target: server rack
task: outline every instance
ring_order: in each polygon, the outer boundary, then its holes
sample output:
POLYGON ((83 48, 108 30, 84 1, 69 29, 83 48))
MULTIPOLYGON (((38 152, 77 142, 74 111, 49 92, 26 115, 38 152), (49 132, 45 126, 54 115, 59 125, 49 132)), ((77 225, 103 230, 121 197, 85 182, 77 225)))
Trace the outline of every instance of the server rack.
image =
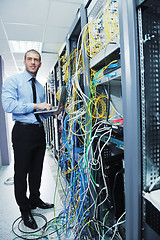
MULTIPOLYGON (((102 150, 104 171, 109 187, 109 198, 110 204, 106 201, 103 202, 106 194, 102 194, 97 201, 97 218, 93 220, 86 232, 87 236, 94 239, 100 239, 94 228, 94 221, 101 221, 109 209, 111 214, 105 223, 113 225, 117 219, 125 212, 124 222, 118 230, 122 239, 149 239, 154 236, 154 239, 159 239, 159 211, 151 215, 150 205, 143 196, 143 192, 147 192, 150 186, 159 176, 159 135, 154 132, 159 130, 159 87, 158 83, 159 69, 159 30, 157 26, 159 25, 159 5, 156 1, 130 0, 118 0, 118 4, 120 39, 115 37, 114 42, 101 49, 97 54, 89 59, 86 54, 87 48, 83 47, 83 64, 86 68, 81 77, 81 82, 83 86, 83 91, 87 96, 91 96, 88 82, 93 76, 92 69, 95 73, 116 59, 117 69, 105 70, 105 74, 109 77, 102 76, 96 87, 98 92, 106 94, 105 88, 109 92, 108 99, 115 100, 115 96, 119 98, 115 104, 115 108, 121 109, 120 114, 123 119, 123 128, 114 129, 109 144, 105 145, 108 139, 105 134, 100 142, 102 150), (112 197, 113 190, 116 191, 115 178, 120 177, 119 195, 122 201, 118 201, 112 197), (114 211, 114 204, 118 206, 118 212, 114 211), (150 115, 150 108, 155 112, 150 115)), ((65 53, 68 61, 71 53, 78 41, 82 41, 79 37, 84 26, 89 23, 89 18, 92 13, 96 15, 100 10, 105 1, 99 1, 95 2, 95 9, 92 3, 96 1, 86 1, 86 4, 81 6, 80 10, 76 14, 75 20, 66 38, 65 53)), ((73 166, 75 169, 83 154, 81 151, 79 139, 74 135, 72 139, 71 153, 73 160, 73 166)), ((95 187, 91 183, 90 187, 92 196, 96 197, 103 189, 103 184, 95 187)), ((102 176, 100 172, 91 171, 92 176, 100 183, 102 180, 102 176)), ((97 143, 96 139, 87 154, 91 159, 93 149, 96 149, 97 143)), ((88 194, 85 207, 92 205, 94 201, 88 194)), ((111 102, 106 99, 106 111, 108 115, 110 114, 111 102)), ((71 170, 71 164, 61 166, 66 171, 71 170)), ((69 78, 72 78, 73 69, 70 66, 68 70, 69 78)), ((90 217, 95 218, 94 210, 91 206, 90 213, 90 217)), ((54 68, 56 76, 59 65, 58 61, 54 68)), ((68 184, 72 173, 68 173, 66 176, 68 184)), ((157 181, 154 187, 157 191, 159 188, 159 182, 157 181)), ((66 141, 60 142, 60 134, 58 146, 61 146, 62 142, 66 144, 66 141)), ((99 155, 98 150, 95 155, 96 159, 99 155)), ((103 109, 102 105, 99 114, 100 115, 103 109)), ((115 3, 117 1, 106 1, 107 2, 115 3)), ((90 123, 87 127, 93 128, 90 123)), ((58 132, 56 125, 53 128, 58 132)), ((86 41, 90 36, 86 35, 86 41)), ((85 180, 87 176, 84 170, 85 180)), ((60 81, 56 81, 55 86, 60 81)), ((71 87, 67 84, 67 88, 71 87)))
MULTIPOLYGON (((59 84, 59 80, 58 67, 59 69, 58 63, 58 59, 54 67, 53 72, 54 70, 55 80, 55 84, 54 99, 54 106, 57 106, 58 102, 56 98, 56 93, 58 90, 59 84)), ((56 157, 58 157, 59 147, 59 138, 57 137, 58 135, 58 122, 57 117, 55 117, 54 124, 54 136, 56 136, 55 143, 55 153, 54 153, 56 157)))
MULTIPOLYGON (((48 78, 49 88, 47 83, 46 87, 47 101, 47 102, 51 103, 53 107, 54 106, 58 106, 58 104, 60 93, 61 87, 63 84, 62 60, 61 62, 62 53, 57 60, 57 61, 55 64, 53 69, 49 75, 48 78)), ((59 156, 59 152, 61 144, 60 140, 61 136, 61 120, 56 117, 58 116, 53 116, 55 117, 51 117, 46 121, 48 125, 50 122, 49 133, 46 129, 46 134, 48 140, 49 137, 49 143, 52 149, 53 154, 58 160, 59 156)), ((64 53, 65 49, 64 51, 63 49, 63 55, 64 53)))
POLYGON ((122 84, 123 105, 124 123, 124 150, 125 172, 125 193, 126 215, 126 239, 141 239, 141 233, 142 229, 141 220, 141 142, 140 119, 140 114, 139 79, 138 56, 138 45, 136 13, 136 5, 135 1, 119 1, 119 8, 120 30, 121 61, 122 69, 121 75, 123 79, 122 84))
POLYGON ((141 96, 141 114, 143 117, 141 122, 142 132, 142 189, 143 193, 142 204, 143 212, 142 216, 143 224, 144 229, 143 234, 144 239, 150 239, 152 236, 155 239, 160 239, 160 232, 159 228, 160 218, 160 210, 158 206, 159 202, 159 190, 160 186, 159 179, 160 172, 159 165, 159 100, 159 34, 160 8, 159 2, 155 1, 145 1, 138 5, 138 15, 139 37, 140 72, 141 96), (157 195, 154 196, 155 192, 157 195))
POLYGON ((126 239, 160 239, 159 232, 159 219, 160 213, 146 198, 151 185, 155 183, 155 190, 159 190, 159 182, 157 181, 159 174, 159 158, 158 121, 157 117, 159 113, 158 105, 159 91, 158 80, 159 72, 158 68, 159 64, 158 57, 159 51, 158 47, 159 43, 158 33, 159 19, 159 3, 156 1, 123 1, 123 9, 122 6, 121 0, 120 2, 121 50, 122 60, 124 67, 122 73, 125 80, 123 85, 122 83, 124 110, 124 143, 125 149, 124 153, 126 154, 125 160, 126 178, 126 208, 127 212, 126 219, 126 239), (132 126, 134 126, 134 134, 132 131, 132 126), (128 107, 124 102, 126 101, 128 102, 128 107), (131 133, 132 139, 128 137, 131 133))
MULTIPOLYGON (((90 80, 90 76, 91 68, 98 67, 99 69, 107 64, 115 58, 115 56, 119 58, 119 44, 115 41, 112 46, 110 46, 102 52, 100 52, 97 60, 97 56, 93 59, 89 60, 87 56, 85 47, 83 47, 83 60, 82 67, 85 69, 81 75, 80 73, 80 83, 84 93, 87 96, 90 96, 90 87, 88 83, 90 80)), ((83 41, 82 39, 78 39, 82 29, 84 28, 87 23, 87 5, 85 6, 82 5, 79 12, 77 14, 74 22, 68 35, 66 39, 66 46, 67 56, 69 56, 72 50, 75 43, 83 41)), ((77 159, 81 159, 81 150, 79 144, 78 138, 73 135, 72 142, 72 146, 67 150, 71 150, 71 152, 73 163, 73 168, 77 167, 77 159)), ((122 171, 122 180, 123 178, 123 147, 121 145, 122 149, 118 151, 116 146, 115 155, 119 156, 118 160, 113 156, 113 160, 115 158, 115 163, 120 160, 120 164, 118 164, 118 170, 116 170, 116 165, 114 166, 115 172, 112 177, 112 180, 109 178, 111 188, 113 187, 114 178, 117 172, 118 171, 122 171)), ((115 76, 107 78, 108 83, 114 79, 120 80, 120 69, 114 70, 115 76)), ((104 211, 103 209, 104 205, 107 212, 106 203, 99 208, 97 217, 96 221, 100 221, 104 211)), ((109 158, 114 151, 110 149, 114 146, 110 147, 107 147, 108 154, 106 155, 106 148, 104 155, 107 157, 106 160, 109 164, 108 166, 110 167, 112 163, 109 163, 109 158)), ((87 234, 95 239, 98 239, 98 235, 92 226, 87 234)), ((93 196, 97 197, 98 191, 98 187, 96 190, 91 183, 90 188, 93 196)), ((71 167, 70 164, 65 164, 65 166, 61 166, 62 170, 68 171, 71 167)), ((92 205, 93 201, 89 195, 87 200, 86 198, 86 203, 85 208, 88 204, 92 205)), ((87 148, 87 154, 89 158, 92 158, 91 148, 89 151, 87 148)), ((112 139, 113 143, 112 145, 120 145, 116 139, 112 139)), ((115 223, 115 213, 112 219, 109 220, 112 225, 115 223)), ((69 77, 73 78, 72 73, 72 66, 69 70, 69 77)), ((121 194, 122 200, 124 197, 123 183, 121 187, 122 189, 121 194)), ((101 205, 101 201, 103 201, 103 197, 97 201, 97 206, 101 205)), ((91 207, 90 218, 95 217, 93 213, 93 209, 91 207)), ((100 183, 101 179, 100 172, 97 176, 97 179, 100 183)), ((89 124, 87 125, 86 130, 90 129, 93 127, 89 124)), ((70 178, 70 174, 67 174, 66 177, 69 183, 70 178)), ((90 122, 90 117, 86 115, 87 121, 90 122)), ((88 36, 85 36, 85 41, 88 42, 88 36)), ((62 66, 60 62, 56 68, 58 70, 58 66, 62 66)), ((117 213, 117 219, 121 216, 117 213)), ((95 141, 92 146, 94 150, 95 141)), ((95 177, 94 172, 90 173, 95 177)), ((108 113, 109 111, 110 105, 108 105, 108 113)), ((107 164, 103 167, 107 169, 107 165, 107 164)), ((112 189, 111 189, 109 194, 112 194, 112 189)), ((90 136, 89 132, 87 137, 91 137, 90 136)), ((100 193, 103 187, 103 186, 101 186, 100 193)), ((89 99, 86 96, 86 101, 89 99)), ((101 141, 102 146, 104 141, 101 141)), ((123 144, 123 138, 121 142, 123 144)), ((61 145, 59 140, 59 146, 61 145)), ((107 174, 107 170, 105 170, 106 174, 107 174)), ((86 176, 85 172, 83 176, 86 176)), ((114 206, 110 206, 111 209, 114 206)), ((108 175, 111 174, 111 171, 108 175)), ((101 87, 98 88, 101 89, 101 87)), ((123 199, 123 205, 124 205, 123 199)), ((124 212, 124 206, 123 207, 124 212)))

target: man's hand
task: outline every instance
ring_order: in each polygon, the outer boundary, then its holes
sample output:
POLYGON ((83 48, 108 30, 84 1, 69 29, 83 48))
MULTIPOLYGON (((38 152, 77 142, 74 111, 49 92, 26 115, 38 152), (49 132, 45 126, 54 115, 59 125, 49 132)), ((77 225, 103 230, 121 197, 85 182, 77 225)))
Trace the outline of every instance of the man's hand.
POLYGON ((62 102, 59 108, 59 114, 63 109, 63 105, 62 102))
POLYGON ((52 105, 45 102, 41 103, 35 103, 34 105, 34 109, 38 109, 43 110, 47 109, 48 110, 52 109, 52 105))
POLYGON ((52 113, 52 115, 58 115, 63 109, 63 105, 62 102, 58 110, 52 113))

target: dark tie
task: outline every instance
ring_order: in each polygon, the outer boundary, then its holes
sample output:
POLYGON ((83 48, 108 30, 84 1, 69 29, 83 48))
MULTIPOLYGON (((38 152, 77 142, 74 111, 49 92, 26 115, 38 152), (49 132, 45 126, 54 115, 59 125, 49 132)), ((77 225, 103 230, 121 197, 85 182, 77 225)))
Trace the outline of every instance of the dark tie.
MULTIPOLYGON (((35 82, 35 78, 31 78, 30 80, 32 81, 32 85, 33 97, 33 103, 34 103, 38 102, 36 100, 36 91, 35 82)), ((40 119, 39 115, 36 114, 35 116, 37 120, 37 121, 41 123, 41 119, 40 119)), ((34 111, 35 111, 35 110, 34 109, 34 111)))

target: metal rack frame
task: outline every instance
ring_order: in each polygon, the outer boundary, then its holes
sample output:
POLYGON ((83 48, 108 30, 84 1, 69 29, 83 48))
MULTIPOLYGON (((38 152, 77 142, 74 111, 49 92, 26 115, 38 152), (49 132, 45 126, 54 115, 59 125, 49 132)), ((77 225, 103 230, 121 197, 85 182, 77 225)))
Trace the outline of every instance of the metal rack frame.
MULTIPOLYGON (((141 0, 118 0, 119 4, 118 8, 119 12, 120 44, 116 46, 116 51, 120 46, 121 62, 122 95, 123 100, 124 140, 124 153, 125 175, 125 198, 126 220, 126 240, 140 240, 144 236, 148 239, 153 236, 157 237, 151 228, 143 223, 142 192, 142 146, 141 137, 142 133, 141 124, 143 116, 141 116, 141 111, 140 78, 140 74, 144 74, 140 70, 139 66, 141 59, 139 59, 139 42, 142 40, 138 38, 137 19, 137 7, 145 1, 141 0)), ((70 53, 70 42, 74 35, 74 32, 77 27, 83 27, 87 22, 87 8, 92 1, 86 1, 86 4, 81 6, 80 10, 78 12, 66 38, 66 46, 68 57, 70 53)), ((95 58, 91 60, 91 66, 98 63, 98 61, 103 61, 107 51, 103 49, 103 53, 98 54, 95 58)), ((90 72, 88 58, 84 59, 87 70, 88 77, 90 72)), ((84 78, 84 89, 86 95, 89 90, 84 78)), ((108 51, 112 52, 112 49, 108 51)))
POLYGON ((129 0, 119 0, 119 11, 120 33, 121 62, 122 86, 123 105, 124 127, 124 151, 125 173, 125 193, 126 215, 126 239, 129 240, 141 239, 141 172, 141 140, 140 117, 140 99, 139 78, 138 55, 137 27, 136 16, 136 4, 135 0, 127 1, 129 0))

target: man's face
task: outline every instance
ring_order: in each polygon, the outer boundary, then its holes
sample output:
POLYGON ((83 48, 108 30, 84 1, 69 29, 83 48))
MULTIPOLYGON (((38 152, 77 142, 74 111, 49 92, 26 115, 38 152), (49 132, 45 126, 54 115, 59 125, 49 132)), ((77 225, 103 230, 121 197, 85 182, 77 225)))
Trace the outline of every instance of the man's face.
POLYGON ((32 76, 36 76, 37 73, 39 68, 40 68, 41 64, 39 57, 39 55, 33 52, 28 52, 26 56, 26 59, 24 61, 26 71, 32 75, 32 76))

